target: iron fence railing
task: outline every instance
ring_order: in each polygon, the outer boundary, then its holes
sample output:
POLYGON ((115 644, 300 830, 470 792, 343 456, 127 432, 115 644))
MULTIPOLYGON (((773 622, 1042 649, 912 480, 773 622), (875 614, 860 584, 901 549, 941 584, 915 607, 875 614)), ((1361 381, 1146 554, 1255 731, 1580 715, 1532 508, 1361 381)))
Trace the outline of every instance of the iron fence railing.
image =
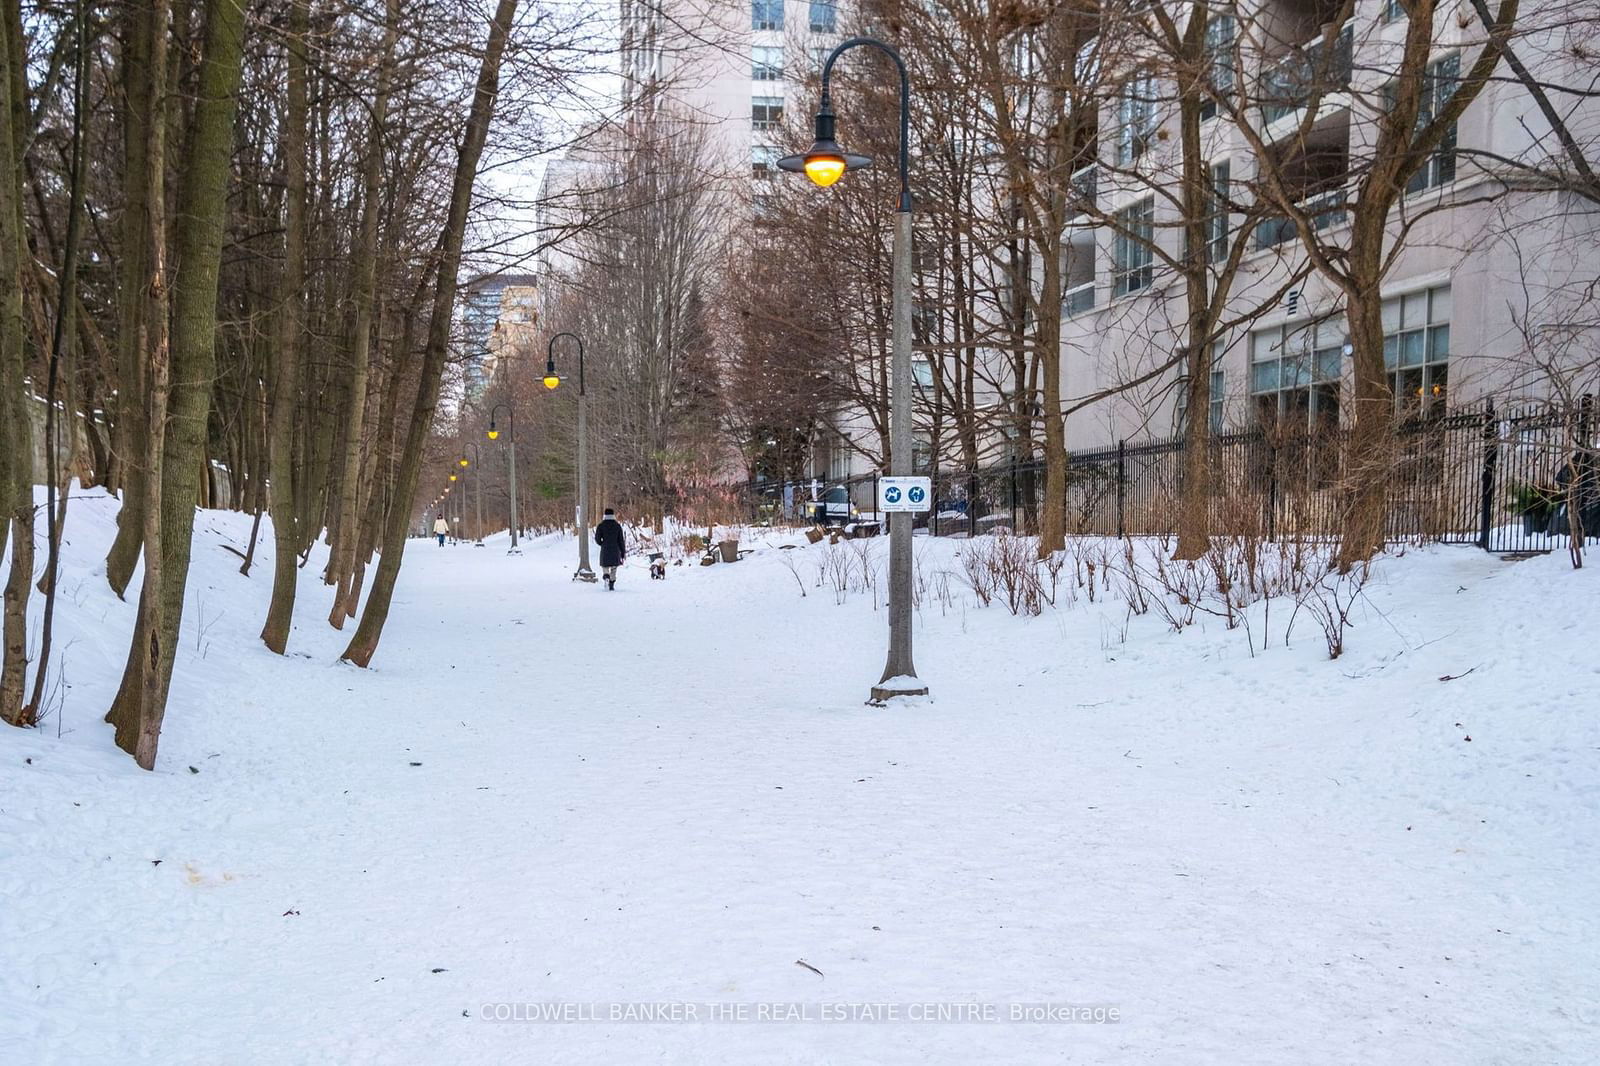
MULTIPOLYGON (((1591 397, 1569 407, 1543 406, 1498 411, 1491 400, 1480 408, 1402 424, 1395 433, 1392 454, 1385 456, 1387 493, 1386 535, 1392 540, 1472 543, 1494 552, 1545 551, 1562 545, 1575 520, 1587 540, 1600 540, 1600 427, 1591 397)), ((1271 539, 1338 536, 1341 525, 1348 428, 1287 434, 1259 429, 1213 437, 1208 458, 1210 526, 1213 533, 1257 532, 1271 539)), ((1114 445, 1070 453, 1067 466, 1066 520, 1069 533, 1115 536, 1168 535, 1177 530, 1186 446, 1181 438, 1114 445)), ((934 470, 934 507, 916 522, 934 536, 973 536, 997 530, 1036 533, 1044 496, 1046 464, 1038 460, 1022 460, 971 470, 934 470)), ((746 487, 752 519, 811 521, 817 500, 836 522, 874 518, 877 474, 838 480, 755 481, 746 487)))

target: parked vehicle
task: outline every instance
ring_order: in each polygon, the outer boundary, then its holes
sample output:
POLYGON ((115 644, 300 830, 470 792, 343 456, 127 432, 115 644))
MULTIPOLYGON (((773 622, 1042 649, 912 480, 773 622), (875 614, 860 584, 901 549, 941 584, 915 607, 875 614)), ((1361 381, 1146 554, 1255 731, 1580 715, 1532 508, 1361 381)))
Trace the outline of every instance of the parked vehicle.
POLYGON ((852 523, 859 514, 850 499, 848 488, 842 485, 835 485, 822 492, 820 500, 810 503, 811 519, 815 524, 825 526, 843 526, 852 523))

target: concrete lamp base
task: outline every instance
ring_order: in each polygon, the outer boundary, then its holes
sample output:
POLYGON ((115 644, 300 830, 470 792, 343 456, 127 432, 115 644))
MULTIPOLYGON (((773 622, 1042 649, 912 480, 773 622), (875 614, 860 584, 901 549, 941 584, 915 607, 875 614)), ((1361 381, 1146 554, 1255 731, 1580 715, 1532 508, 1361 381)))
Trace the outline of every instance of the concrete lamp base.
POLYGON ((879 706, 886 705, 889 700, 899 697, 913 697, 928 696, 929 688, 914 676, 901 676, 885 679, 872 688, 868 705, 879 706))
POLYGON ((573 580, 593 583, 598 580, 597 575, 591 570, 578 569, 573 576, 573 580))

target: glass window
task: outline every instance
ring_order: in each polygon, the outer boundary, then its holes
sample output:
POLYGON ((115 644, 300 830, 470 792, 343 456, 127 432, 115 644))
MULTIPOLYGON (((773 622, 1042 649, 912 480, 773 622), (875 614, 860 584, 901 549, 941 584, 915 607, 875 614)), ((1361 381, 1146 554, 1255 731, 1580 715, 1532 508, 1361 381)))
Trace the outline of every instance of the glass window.
POLYGON ((1346 90, 1351 76, 1354 40, 1353 25, 1346 25, 1330 45, 1320 36, 1273 63, 1263 72, 1260 81, 1261 110, 1264 121, 1270 124, 1281 120, 1307 105, 1314 98, 1346 90))
POLYGON ((1318 348, 1314 354, 1314 375, 1317 381, 1338 381, 1341 376, 1343 349, 1342 341, 1338 346, 1330 348, 1318 348))
POLYGON ((1252 391, 1258 393, 1277 390, 1280 384, 1279 367, 1279 360, 1274 359, 1252 364, 1252 391))
POLYGON ((757 81, 769 81, 782 80, 783 74, 784 53, 782 47, 764 46, 753 46, 752 51, 752 78, 757 81))
POLYGON ((1209 213, 1206 228, 1207 243, 1206 252, 1208 262, 1221 263, 1227 259, 1229 246, 1229 218, 1227 203, 1229 197, 1230 165, 1227 161, 1211 167, 1211 187, 1209 213))
POLYGON ((1383 22, 1392 22, 1405 19, 1407 16, 1400 0, 1383 0, 1383 5, 1381 17, 1383 22))
POLYGON ((1207 65, 1207 79, 1213 95, 1204 100, 1201 106, 1201 119, 1209 119, 1215 116, 1217 108, 1215 96, 1225 96, 1235 88, 1234 56, 1235 20, 1231 14, 1224 13, 1211 16, 1207 23, 1205 34, 1205 61, 1207 65))
POLYGON ((1096 249, 1092 231, 1088 231, 1085 237, 1067 242, 1064 252, 1063 285, 1063 316, 1069 318, 1093 309, 1096 301, 1096 249))
POLYGON ((753 97, 752 102, 752 129, 756 132, 770 131, 781 124, 784 100, 780 97, 753 97))
MULTIPOLYGON (((1427 125, 1452 97, 1459 81, 1459 55, 1449 55, 1429 64, 1424 79, 1416 122, 1418 131, 1427 125)), ((1406 191, 1411 193, 1447 184, 1455 179, 1457 158, 1457 126, 1452 123, 1426 161, 1407 182, 1406 191)), ((1386 91, 1392 107, 1394 89, 1392 84, 1386 91)))
POLYGON ((1383 313, 1385 366, 1388 371, 1397 406, 1402 416, 1432 417, 1444 414, 1447 389, 1450 336, 1451 288, 1446 285, 1385 300, 1383 313))
POLYGON ((1407 295, 1402 298, 1402 326, 1409 327, 1427 324, 1428 293, 1424 291, 1407 295))
POLYGON ((1113 244, 1113 283, 1114 295, 1125 295, 1148 287, 1153 279, 1154 197, 1142 200, 1116 213, 1117 228, 1113 244))
POLYGON ((836 23, 836 4, 831 0, 811 0, 809 7, 809 28, 812 33, 831 33, 835 31, 836 23))
POLYGON ((763 145, 754 145, 752 149, 752 167, 753 175, 757 177, 769 176, 775 169, 777 161, 781 154, 779 148, 763 145))
POLYGON ((1400 317, 1401 301, 1395 297, 1383 301, 1381 314, 1383 330, 1387 334, 1398 331, 1401 325, 1400 317))
POLYGON ((1428 350, 1427 357, 1430 362, 1442 361, 1448 358, 1450 326, 1445 324, 1431 328, 1428 332, 1428 350))
POLYGON ((1096 300, 1097 254, 1094 230, 1086 226, 1078 226, 1070 229, 1064 243, 1062 277, 1064 316, 1068 318, 1092 309, 1096 300))
POLYGON ((1255 407, 1264 424, 1275 424, 1280 420, 1310 428, 1336 428, 1339 418, 1339 392, 1344 348, 1347 342, 1343 318, 1336 315, 1311 323, 1294 323, 1253 332, 1250 338, 1251 368, 1250 392, 1256 397, 1255 407))
POLYGON ((783 0, 752 0, 752 30, 781 30, 783 26, 783 0))
POLYGON ((1119 165, 1129 164, 1144 154, 1152 143, 1157 125, 1156 115, 1155 78, 1146 71, 1132 77, 1123 85, 1118 98, 1118 122, 1116 150, 1116 160, 1119 165))

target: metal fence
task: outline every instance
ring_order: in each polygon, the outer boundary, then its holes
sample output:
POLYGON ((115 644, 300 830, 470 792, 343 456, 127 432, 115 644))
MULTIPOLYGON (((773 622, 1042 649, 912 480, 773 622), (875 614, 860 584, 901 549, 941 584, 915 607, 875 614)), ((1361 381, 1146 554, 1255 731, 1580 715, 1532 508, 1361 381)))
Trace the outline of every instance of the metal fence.
MULTIPOLYGON (((1387 536, 1392 540, 1472 543, 1494 552, 1547 551, 1563 544, 1575 517, 1587 541, 1600 540, 1600 455, 1592 397, 1575 404, 1499 411, 1491 400, 1478 409, 1400 425, 1385 463, 1388 492, 1387 536)), ((1348 429, 1289 434, 1258 429, 1214 437, 1208 458, 1212 533, 1255 532, 1270 538, 1337 536, 1340 526, 1348 429)), ((1072 452, 1067 466, 1067 528, 1071 533, 1124 536, 1168 535, 1176 532, 1185 449, 1182 439, 1172 438, 1072 452)), ((1021 533, 1036 533, 1046 479, 1043 461, 1019 461, 967 471, 934 470, 934 509, 916 518, 918 527, 940 536, 972 536, 1003 529, 1021 533)), ((876 474, 838 481, 756 482, 748 486, 753 519, 808 521, 812 499, 846 495, 853 510, 870 519, 876 506, 876 474)))

